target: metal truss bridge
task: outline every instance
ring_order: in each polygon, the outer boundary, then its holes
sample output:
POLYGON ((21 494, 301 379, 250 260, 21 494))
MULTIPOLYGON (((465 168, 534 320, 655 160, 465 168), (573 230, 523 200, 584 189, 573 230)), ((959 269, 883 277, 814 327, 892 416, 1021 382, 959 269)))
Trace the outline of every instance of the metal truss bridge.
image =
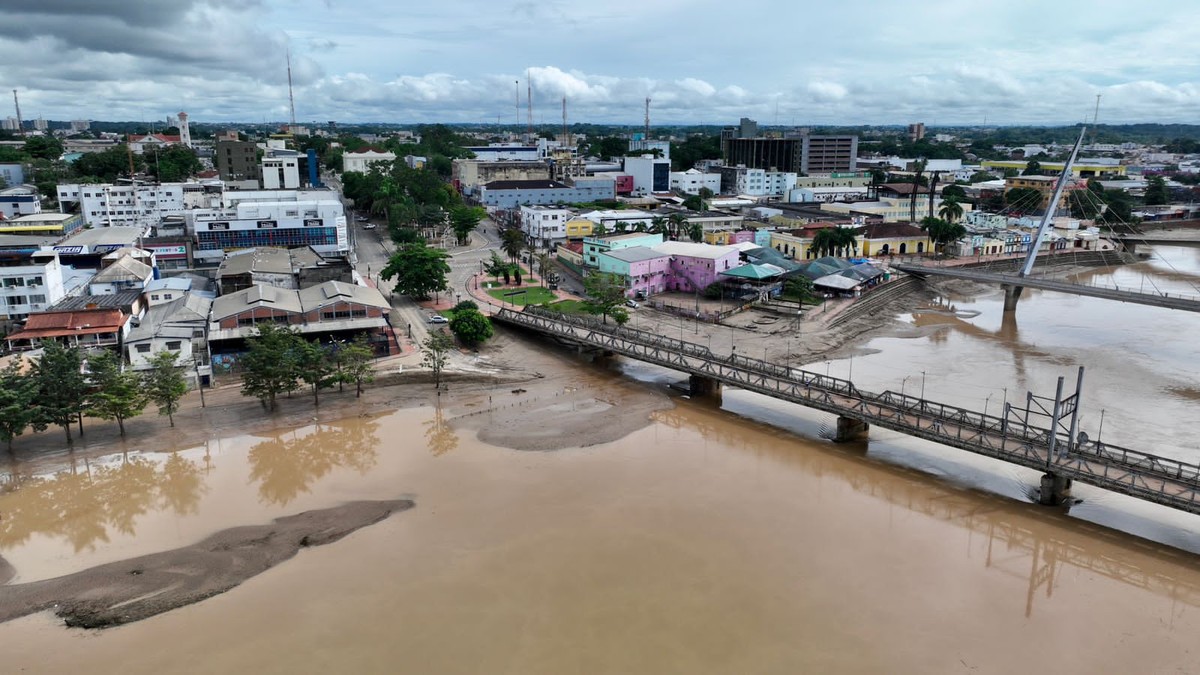
POLYGON ((1029 394, 1024 409, 1006 403, 1000 417, 893 391, 876 392, 864 391, 848 380, 783 366, 736 354, 716 355, 706 346, 596 320, 530 307, 521 312, 503 308, 492 318, 583 348, 616 354, 689 374, 694 393, 714 392, 723 384, 837 415, 840 440, 876 426, 1043 472, 1043 503, 1055 503, 1068 492, 1072 480, 1192 513, 1200 513, 1200 466, 1087 439, 1086 434, 1075 432, 1074 415, 1078 410, 1078 395, 1062 399, 1060 384, 1052 412, 1038 402, 1049 400, 1029 394), (1030 416, 1050 418, 1046 428, 1030 423, 1030 416), (1071 418, 1070 430, 1063 430, 1063 420, 1071 418), (1047 500, 1047 490, 1053 491, 1054 500, 1047 500))

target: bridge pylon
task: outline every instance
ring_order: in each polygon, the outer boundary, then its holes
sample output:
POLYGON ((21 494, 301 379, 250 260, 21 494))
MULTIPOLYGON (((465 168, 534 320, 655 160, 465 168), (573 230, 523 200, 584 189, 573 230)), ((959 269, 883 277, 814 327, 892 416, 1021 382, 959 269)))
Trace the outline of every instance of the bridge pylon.
POLYGON ((1057 506, 1070 501, 1072 479, 1051 472, 1043 474, 1040 483, 1039 505, 1057 506))
POLYGON ((701 397, 712 398, 719 402, 721 400, 722 390, 721 382, 715 379, 694 374, 689 376, 689 394, 694 397, 701 397))
POLYGON ((1024 287, 1007 284, 1003 284, 1002 287, 1004 291, 1004 298, 1003 311, 1007 313, 1015 312, 1018 301, 1022 293, 1024 287))
POLYGON ((868 435, 870 425, 866 422, 858 419, 841 416, 837 417, 837 424, 834 441, 839 443, 855 441, 865 437, 868 435))

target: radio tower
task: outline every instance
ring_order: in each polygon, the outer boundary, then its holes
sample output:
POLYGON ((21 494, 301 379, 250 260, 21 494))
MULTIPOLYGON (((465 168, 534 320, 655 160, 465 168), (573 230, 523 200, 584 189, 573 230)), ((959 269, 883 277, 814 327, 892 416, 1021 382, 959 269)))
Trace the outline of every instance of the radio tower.
POLYGON ((650 110, 651 98, 647 97, 645 100, 645 120, 644 141, 650 141, 650 110))
POLYGON ((528 105, 527 114, 527 142, 533 141, 534 133, 533 123, 532 102, 532 87, 528 69, 527 72, 527 101, 528 105))
POLYGON ((519 80, 514 80, 514 90, 515 112, 515 127, 513 133, 515 138, 519 130, 520 120, 519 86, 519 80))
POLYGON ((564 148, 570 145, 569 136, 567 116, 567 100, 565 95, 562 100, 562 114, 563 130, 562 145, 564 148))
POLYGON ((290 45, 289 45, 286 52, 287 64, 287 73, 289 93, 290 115, 290 125, 288 130, 290 134, 296 125, 295 107, 294 102, 293 89, 292 74, 290 62, 290 45))
POLYGON ((17 90, 15 88, 13 91, 14 103, 18 126, 18 130, 22 137, 26 136, 23 126, 23 123, 19 106, 19 102, 17 90))

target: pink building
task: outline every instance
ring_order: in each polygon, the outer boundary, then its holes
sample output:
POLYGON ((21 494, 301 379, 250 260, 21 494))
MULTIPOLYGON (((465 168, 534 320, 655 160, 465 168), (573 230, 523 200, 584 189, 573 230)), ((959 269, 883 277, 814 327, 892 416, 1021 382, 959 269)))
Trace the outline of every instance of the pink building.
POLYGON ((610 273, 626 278, 626 295, 632 297, 639 294, 643 297, 662 292, 668 289, 670 281, 670 259, 668 255, 644 246, 636 246, 620 249, 616 249, 601 253, 597 256, 598 268, 601 273, 610 273))
POLYGON ((655 247, 656 251, 668 255, 670 259, 670 271, 667 290, 691 292, 701 291, 709 285, 719 280, 718 275, 739 265, 739 249, 734 246, 717 246, 706 244, 675 241, 668 241, 655 247))

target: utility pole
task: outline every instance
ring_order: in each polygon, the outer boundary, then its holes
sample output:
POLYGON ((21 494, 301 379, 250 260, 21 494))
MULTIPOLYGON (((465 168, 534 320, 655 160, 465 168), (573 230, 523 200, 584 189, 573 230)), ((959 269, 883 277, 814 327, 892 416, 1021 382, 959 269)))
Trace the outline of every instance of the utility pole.
POLYGON ((289 134, 296 123, 293 90, 292 74, 290 62, 290 45, 289 45, 286 52, 287 64, 287 73, 289 93, 290 115, 290 121, 289 134))
POLYGON ((570 146, 567 116, 567 100, 565 96, 562 99, 562 116, 563 130, 562 145, 564 148, 570 146))
POLYGON ((527 101, 528 105, 527 112, 527 142, 531 142, 534 136, 532 101, 532 87, 529 70, 527 70, 527 101))
POLYGON ((645 100, 645 114, 644 123, 645 127, 644 132, 644 141, 650 141, 650 110, 651 98, 647 97, 645 100))

